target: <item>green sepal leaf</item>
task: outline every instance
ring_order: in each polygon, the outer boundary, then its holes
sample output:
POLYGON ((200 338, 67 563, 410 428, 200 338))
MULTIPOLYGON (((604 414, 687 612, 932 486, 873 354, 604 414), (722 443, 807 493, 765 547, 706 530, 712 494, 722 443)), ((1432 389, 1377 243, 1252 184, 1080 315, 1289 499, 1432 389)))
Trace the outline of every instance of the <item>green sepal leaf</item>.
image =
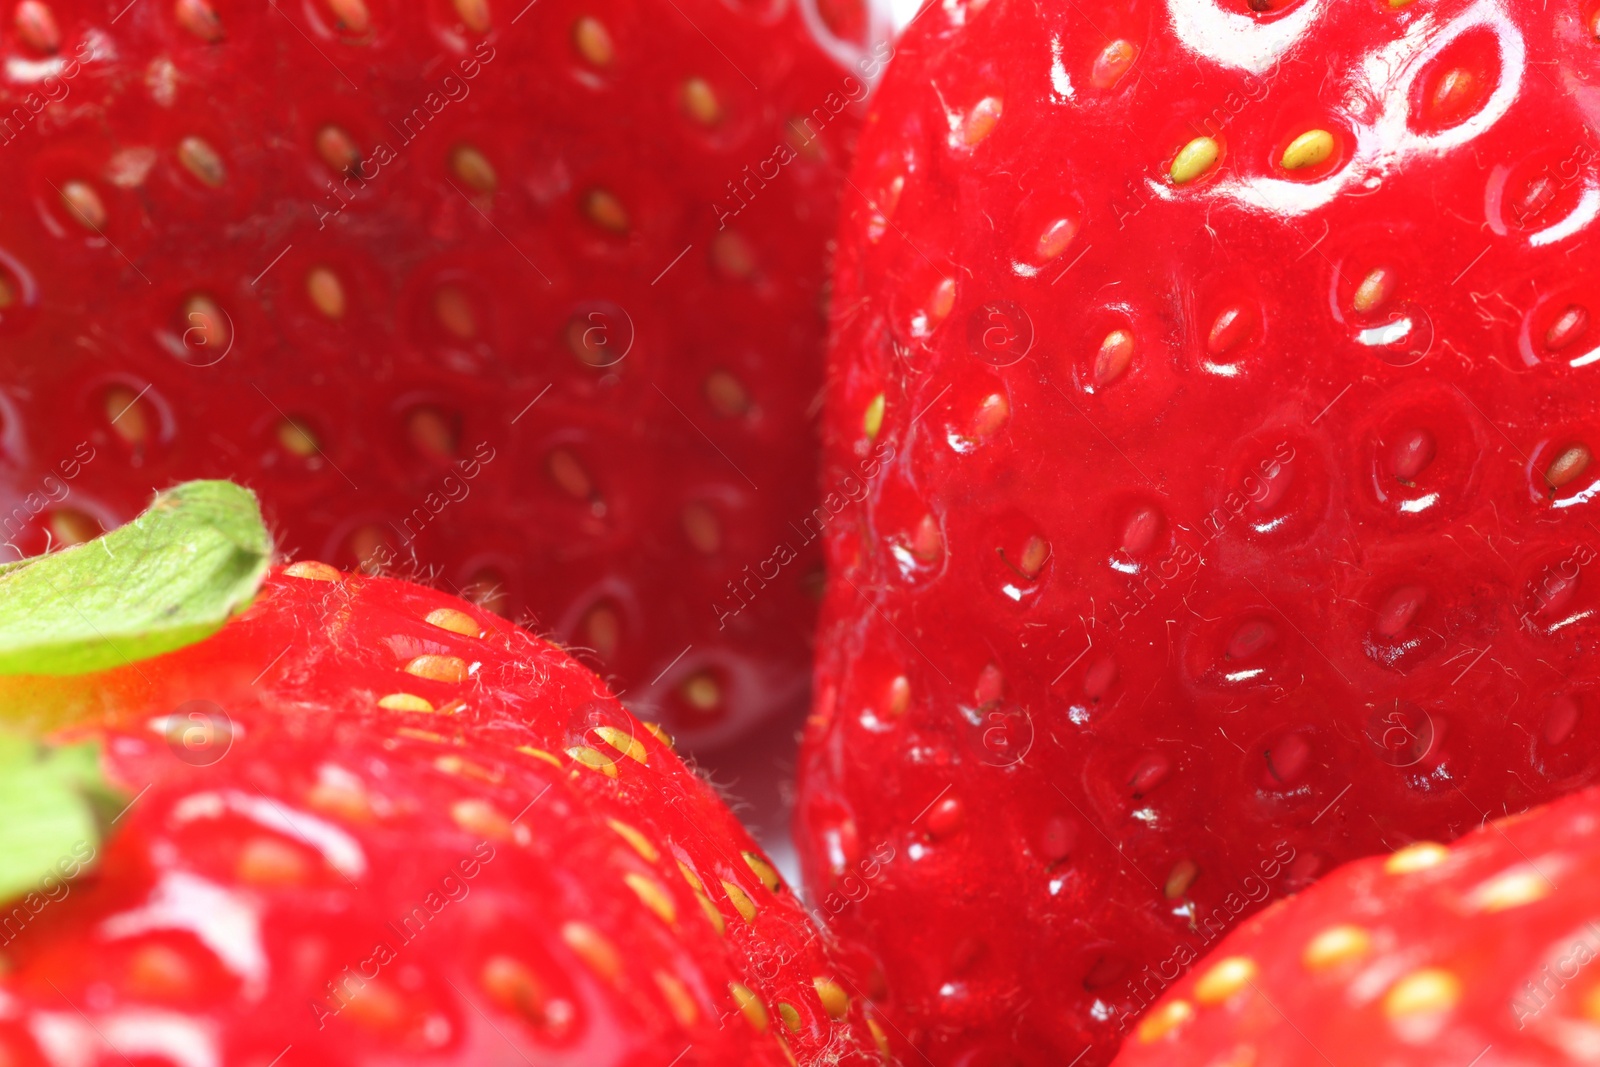
POLYGON ((272 544, 255 497, 250 491, 227 481, 195 481, 161 493, 138 519, 87 544, 0 567, 0 674, 70 675, 117 667, 179 648, 207 637, 248 604, 260 586, 271 562, 272 544))
POLYGON ((97 856, 106 824, 123 804, 120 794, 106 782, 100 770, 98 745, 90 743, 56 747, 43 745, 13 734, 0 734, 0 901, 10 901, 35 893, 46 899, 59 899, 59 886, 93 863, 97 856))

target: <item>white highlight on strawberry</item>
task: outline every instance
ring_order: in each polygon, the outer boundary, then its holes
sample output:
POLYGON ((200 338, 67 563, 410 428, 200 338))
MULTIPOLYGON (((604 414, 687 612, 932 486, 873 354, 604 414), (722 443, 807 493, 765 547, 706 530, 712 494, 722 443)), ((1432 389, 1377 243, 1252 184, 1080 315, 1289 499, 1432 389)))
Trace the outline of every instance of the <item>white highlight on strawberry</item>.
POLYGON ((202 818, 219 818, 226 810, 247 818, 276 833, 309 846, 319 852, 330 865, 352 881, 359 879, 368 870, 365 855, 357 841, 342 829, 318 816, 299 810, 290 813, 281 802, 264 796, 255 796, 239 791, 229 790, 221 792, 196 793, 184 798, 173 808, 172 816, 179 824, 202 818))
POLYGON ((144 906, 108 918, 101 924, 100 933, 110 939, 133 937, 153 931, 188 931, 204 944, 229 970, 240 977, 245 999, 257 999, 265 989, 269 966, 261 939, 260 916, 240 893, 185 871, 165 871, 144 906))
POLYGON ((1262 75, 1271 70, 1300 39, 1329 4, 1330 0, 1312 0, 1283 18, 1264 22, 1243 13, 1224 9, 1214 0, 1167 0, 1174 33, 1187 47, 1199 55, 1220 65, 1262 75))

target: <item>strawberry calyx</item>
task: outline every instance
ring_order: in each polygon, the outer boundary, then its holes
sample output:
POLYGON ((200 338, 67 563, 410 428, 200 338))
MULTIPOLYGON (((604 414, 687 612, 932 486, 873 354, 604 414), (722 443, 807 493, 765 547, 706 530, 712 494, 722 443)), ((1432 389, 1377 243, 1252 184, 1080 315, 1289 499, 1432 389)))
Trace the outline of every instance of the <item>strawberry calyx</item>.
POLYGON ((77 675, 126 664, 190 645, 210 635, 249 604, 267 575, 273 547, 254 493, 228 481, 192 481, 159 493, 146 511, 135 520, 88 543, 0 566, 0 675, 77 675))
POLYGON ((20 899, 30 902, 35 894, 46 900, 57 899, 63 886, 95 862, 103 835, 126 800, 102 775, 98 743, 47 745, 13 734, 0 734, 0 904, 20 899))

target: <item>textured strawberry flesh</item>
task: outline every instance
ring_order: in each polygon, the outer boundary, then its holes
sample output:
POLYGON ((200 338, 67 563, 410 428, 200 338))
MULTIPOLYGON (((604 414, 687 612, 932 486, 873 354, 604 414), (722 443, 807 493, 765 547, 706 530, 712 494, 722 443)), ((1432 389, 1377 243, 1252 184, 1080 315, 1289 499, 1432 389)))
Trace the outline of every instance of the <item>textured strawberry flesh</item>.
POLYGON ((1600 866, 1600 794, 1590 789, 1543 808, 1484 827, 1446 849, 1431 843, 1342 867, 1293 900, 1246 923, 1163 997, 1123 1046, 1118 1065, 1250 1063, 1265 1067, 1294 1064, 1325 1056, 1335 1062, 1465 1063, 1477 1056, 1502 1062, 1562 1064, 1588 1062, 1600 1029, 1594 979, 1586 970, 1600 952, 1600 934, 1587 888, 1600 866))
MULTIPOLYGON (((807 412, 819 386, 824 258, 861 92, 860 44, 814 40, 799 8, 767 5, 542 2, 535 7, 477 3, 361 4, 372 26, 363 36, 338 29, 332 4, 267 5, 207 0, 132 6, 60 0, 4 8, 0 130, 11 207, 0 216, 0 333, 7 383, 0 395, 0 523, 20 554, 84 538, 135 515, 153 487, 193 477, 236 477, 258 490, 287 547, 346 565, 385 560, 585 649, 641 709, 669 720, 689 744, 722 740, 803 696, 819 551, 789 529, 815 506, 814 438, 807 412), (785 540, 798 552, 746 607, 723 619, 717 606, 785 540)), ((831 16, 844 33, 864 34, 866 9, 843 3, 831 16)))
POLYGON ((846 884, 880 844, 897 852, 839 921, 881 952, 901 1032, 936 1064, 1101 1063, 1153 993, 1241 916, 1351 857, 1445 836, 1592 781, 1600 764, 1600 694, 1595 691, 1595 444, 1596 154, 1591 142, 1600 60, 1588 5, 1517 11, 1453 0, 1342 3, 1094 2, 1049 9, 993 0, 926 10, 908 33, 879 96, 852 177, 872 206, 848 206, 838 266, 824 481, 863 477, 865 499, 832 529, 817 692, 802 774, 803 856, 819 893, 846 884))
POLYGON ((211 639, 177 653, 43 691, 104 715, 106 724, 69 730, 62 736, 103 739, 105 769, 131 800, 100 849, 63 858, 96 861, 77 881, 52 880, 0 916, 8 961, 0 1042, 8 1063, 273 1063, 585 1063, 789 1063, 837 1054, 845 1064, 879 1061, 863 998, 787 887, 770 888, 756 848, 721 802, 585 668, 557 649, 478 608, 428 589, 386 579, 275 572, 250 611, 211 639), (844 999, 824 1000, 816 979, 832 982, 844 999))

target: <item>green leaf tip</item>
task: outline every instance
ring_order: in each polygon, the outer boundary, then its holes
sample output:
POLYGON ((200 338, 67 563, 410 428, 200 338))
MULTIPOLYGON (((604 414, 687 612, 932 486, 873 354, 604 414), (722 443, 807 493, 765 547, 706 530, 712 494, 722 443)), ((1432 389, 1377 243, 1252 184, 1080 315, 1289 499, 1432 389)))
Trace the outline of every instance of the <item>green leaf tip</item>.
POLYGON ((271 563, 272 543, 253 492, 227 481, 193 481, 160 493, 139 518, 90 542, 0 568, 0 675, 73 675, 122 666, 191 644, 213 633, 251 602, 271 563))
MULTIPOLYGON (((106 782, 100 769, 98 745, 91 743, 49 747, 13 734, 0 734, 0 903, 37 895, 43 902, 56 901, 66 895, 65 883, 94 862, 106 827, 126 800, 106 782)), ((44 906, 29 904, 30 915, 44 906)))

